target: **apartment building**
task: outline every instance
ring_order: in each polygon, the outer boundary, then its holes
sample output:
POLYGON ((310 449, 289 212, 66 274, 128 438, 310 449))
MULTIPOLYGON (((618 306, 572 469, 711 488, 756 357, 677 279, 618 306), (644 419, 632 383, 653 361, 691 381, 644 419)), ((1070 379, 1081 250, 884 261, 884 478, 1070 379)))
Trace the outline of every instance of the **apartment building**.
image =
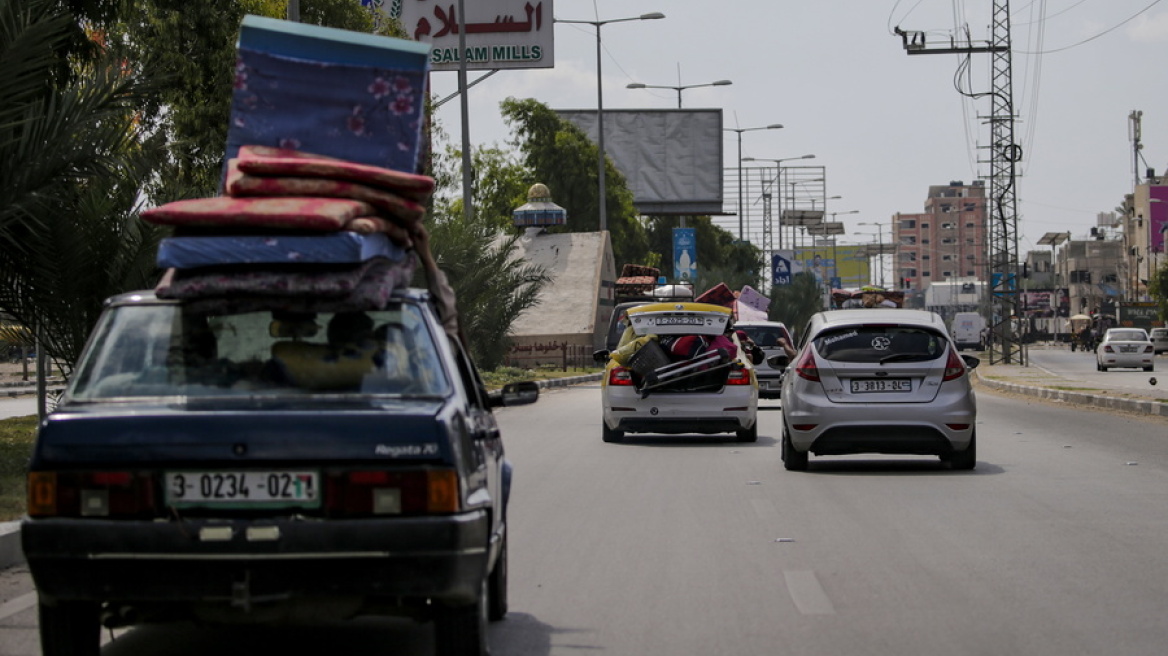
POLYGON ((984 259, 986 234, 987 198, 984 181, 979 180, 967 185, 960 181, 953 181, 946 185, 930 186, 923 213, 897 213, 893 218, 893 241, 897 246, 895 257, 898 286, 903 289, 922 292, 933 282, 972 278, 984 282, 986 278, 984 259))

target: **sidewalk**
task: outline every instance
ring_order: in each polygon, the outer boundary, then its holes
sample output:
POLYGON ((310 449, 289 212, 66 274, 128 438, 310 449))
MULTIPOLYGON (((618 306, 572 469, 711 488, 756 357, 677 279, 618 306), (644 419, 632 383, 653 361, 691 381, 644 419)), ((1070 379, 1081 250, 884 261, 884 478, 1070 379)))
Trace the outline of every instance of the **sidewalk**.
POLYGON ((1160 372, 1146 373, 1146 380, 1155 379, 1161 373, 1161 379, 1154 387, 1150 382, 1143 388, 1123 387, 1100 382, 1100 376, 1092 380, 1055 374, 1037 365, 1024 366, 1016 364, 990 364, 986 356, 974 371, 975 384, 993 389, 1067 403, 1162 417, 1168 417, 1168 375, 1160 372))

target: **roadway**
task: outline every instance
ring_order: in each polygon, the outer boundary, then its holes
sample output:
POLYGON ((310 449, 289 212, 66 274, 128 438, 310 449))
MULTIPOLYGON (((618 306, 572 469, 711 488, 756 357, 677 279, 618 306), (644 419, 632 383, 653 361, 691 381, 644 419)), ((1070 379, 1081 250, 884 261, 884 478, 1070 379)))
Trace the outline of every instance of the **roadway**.
MULTIPOLYGON (((786 472, 778 459, 779 403, 763 402, 759 442, 743 445, 721 436, 635 436, 620 445, 600 440, 599 386, 590 382, 547 391, 535 406, 503 409, 499 415, 516 475, 511 511, 511 615, 490 629, 493 653, 517 656, 567 655, 594 652, 623 655, 795 654, 1029 654, 1162 654, 1168 641, 1168 586, 1162 546, 1168 539, 1168 421, 996 394, 979 385, 979 462, 974 472, 949 472, 934 458, 871 456, 812 459, 809 473, 786 472)), ((103 649, 104 656, 280 653, 285 656, 343 653, 353 656, 430 654, 429 626, 377 620, 350 627, 307 627, 291 630, 152 628, 127 631, 103 649)), ((0 656, 37 654, 33 584, 19 565, 0 574, 0 656)))

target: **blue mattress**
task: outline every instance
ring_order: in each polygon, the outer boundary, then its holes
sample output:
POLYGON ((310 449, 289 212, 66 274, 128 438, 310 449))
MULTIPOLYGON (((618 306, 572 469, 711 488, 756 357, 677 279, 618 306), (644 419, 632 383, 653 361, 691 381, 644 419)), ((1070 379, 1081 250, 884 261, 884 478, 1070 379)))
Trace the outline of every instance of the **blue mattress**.
POLYGON ((400 262, 406 255, 405 250, 395 244, 383 232, 365 235, 346 231, 317 235, 204 236, 174 237, 163 239, 159 245, 157 263, 159 267, 181 269, 238 264, 356 264, 378 256, 400 262))

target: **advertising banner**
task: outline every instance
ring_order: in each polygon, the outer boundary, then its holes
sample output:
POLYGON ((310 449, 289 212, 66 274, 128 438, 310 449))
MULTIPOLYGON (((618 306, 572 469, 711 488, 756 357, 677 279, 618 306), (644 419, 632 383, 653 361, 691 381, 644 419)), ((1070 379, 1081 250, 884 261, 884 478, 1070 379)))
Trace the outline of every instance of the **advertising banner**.
POLYGON ((673 252, 674 274, 677 281, 694 281, 696 277, 697 266, 696 257, 696 234, 694 228, 673 228, 673 252))
POLYGON ((810 271, 821 284, 830 284, 834 288, 857 288, 870 284, 870 260, 864 253, 864 246, 844 245, 822 247, 802 247, 792 252, 796 267, 796 272, 810 271))

